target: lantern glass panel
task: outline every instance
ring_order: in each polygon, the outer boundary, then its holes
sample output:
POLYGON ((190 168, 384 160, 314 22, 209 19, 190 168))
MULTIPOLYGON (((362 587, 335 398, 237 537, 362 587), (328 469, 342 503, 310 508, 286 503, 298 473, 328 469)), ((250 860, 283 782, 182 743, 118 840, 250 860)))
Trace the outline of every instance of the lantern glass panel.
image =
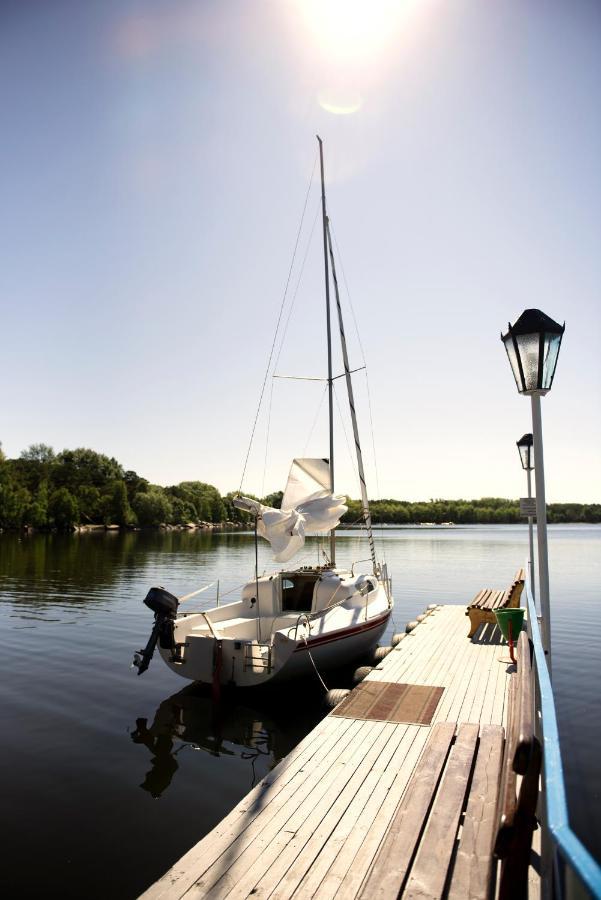
POLYGON ((524 384, 520 387, 523 392, 535 391, 539 388, 538 379, 539 352, 540 346, 540 335, 537 333, 518 335, 515 337, 522 365, 524 380, 524 384))
POLYGON ((524 388, 522 384, 518 361, 513 342, 511 332, 509 332, 503 339, 504 344, 512 370, 518 391, 522 392, 524 388))
POLYGON ((562 335, 546 333, 544 337, 543 362, 542 382, 541 387, 545 391, 551 388, 561 342, 562 335))
POLYGON ((530 460, 531 453, 532 449, 531 445, 519 445, 518 443, 518 447, 521 459, 523 469, 527 470, 532 468, 530 460))

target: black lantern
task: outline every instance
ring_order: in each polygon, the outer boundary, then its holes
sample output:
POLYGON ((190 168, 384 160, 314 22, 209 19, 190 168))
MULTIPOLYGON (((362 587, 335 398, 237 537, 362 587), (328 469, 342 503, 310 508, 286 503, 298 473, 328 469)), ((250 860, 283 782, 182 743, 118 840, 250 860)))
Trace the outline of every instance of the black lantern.
POLYGON ((541 311, 536 309, 526 309, 513 326, 509 323, 507 335, 501 335, 511 366, 519 393, 545 395, 551 388, 565 325, 561 326, 541 311))
POLYGON ((523 469, 526 470, 530 470, 534 469, 533 435, 530 433, 525 435, 517 442, 516 442, 520 456, 523 469))

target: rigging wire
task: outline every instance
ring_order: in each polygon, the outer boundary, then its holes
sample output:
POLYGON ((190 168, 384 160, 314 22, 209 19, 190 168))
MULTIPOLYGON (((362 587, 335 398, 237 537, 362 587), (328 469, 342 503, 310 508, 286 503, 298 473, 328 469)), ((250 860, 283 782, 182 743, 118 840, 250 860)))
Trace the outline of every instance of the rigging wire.
POLYGON ((303 451, 303 458, 306 454, 315 429, 327 391, 328 387, 327 382, 324 387, 310 431, 303 451))
POLYGON ((334 394, 342 428, 348 453, 352 469, 355 467, 355 463, 351 449, 346 429, 338 395, 335 384, 333 384, 334 394))
POLYGON ((256 413, 251 431, 251 435, 245 459, 238 493, 241 493, 252 445, 266 385, 270 369, 279 329, 284 309, 295 260, 309 197, 312 185, 317 162, 317 156, 316 154, 305 198, 299 226, 297 233, 290 265, 274 334, 265 375, 263 381, 256 413))
MULTIPOLYGON (((365 372, 366 386, 373 458, 374 462, 374 470, 377 495, 381 497, 375 440, 372 406, 367 364, 359 329, 345 272, 342 256, 330 218, 330 228, 336 249, 337 255, 339 260, 347 297, 353 321, 365 372)), ((380 522, 381 551, 385 562, 386 560, 383 523, 380 522)))
POLYGON ((266 434, 265 453, 263 471, 261 491, 261 497, 265 497, 265 484, 267 464, 270 433, 270 427, 272 410, 274 386, 273 376, 271 382, 269 405, 268 408, 267 429, 266 434))
POLYGON ((321 200, 319 199, 304 254, 292 299, 286 320, 283 330, 277 355, 275 360, 273 369, 276 370, 278 365, 285 341, 288 329, 294 308, 295 303, 300 286, 305 266, 311 245, 315 228, 321 208, 321 200))
MULTIPOLYGON (((275 371, 277 368, 285 341, 288 328, 301 282, 305 266, 310 248, 319 210, 319 204, 317 209, 309 235, 294 291, 285 324, 283 329, 278 351, 273 367, 268 414, 265 450, 261 496, 264 496, 267 464, 269 448, 270 428, 273 400, 275 371)), ((314 421, 309 436, 308 443, 315 427, 314 421)))

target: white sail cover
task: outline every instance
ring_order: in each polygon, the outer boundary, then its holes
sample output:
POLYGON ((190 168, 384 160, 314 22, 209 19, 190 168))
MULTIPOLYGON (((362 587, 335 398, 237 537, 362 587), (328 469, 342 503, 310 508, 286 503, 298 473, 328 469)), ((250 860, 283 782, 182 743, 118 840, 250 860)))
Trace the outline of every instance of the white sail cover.
POLYGON ((283 563, 290 559, 304 546, 306 531, 329 531, 337 526, 341 517, 347 510, 344 496, 331 494, 329 461, 322 459, 300 458, 293 461, 282 501, 281 510, 267 507, 252 499, 240 497, 234 501, 235 505, 257 516, 257 532, 270 543, 274 552, 274 560, 283 563))

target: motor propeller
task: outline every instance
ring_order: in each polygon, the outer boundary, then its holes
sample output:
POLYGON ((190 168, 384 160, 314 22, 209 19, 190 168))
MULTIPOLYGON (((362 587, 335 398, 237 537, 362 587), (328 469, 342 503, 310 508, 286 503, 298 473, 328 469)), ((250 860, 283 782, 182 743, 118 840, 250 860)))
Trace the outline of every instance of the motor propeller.
POLYGON ((173 650, 175 648, 174 625, 180 600, 162 587, 155 587, 150 589, 143 602, 148 607, 154 612, 155 619, 153 628, 149 639, 145 648, 134 653, 132 667, 137 668, 139 676, 146 671, 152 658, 159 639, 161 648, 173 650))

